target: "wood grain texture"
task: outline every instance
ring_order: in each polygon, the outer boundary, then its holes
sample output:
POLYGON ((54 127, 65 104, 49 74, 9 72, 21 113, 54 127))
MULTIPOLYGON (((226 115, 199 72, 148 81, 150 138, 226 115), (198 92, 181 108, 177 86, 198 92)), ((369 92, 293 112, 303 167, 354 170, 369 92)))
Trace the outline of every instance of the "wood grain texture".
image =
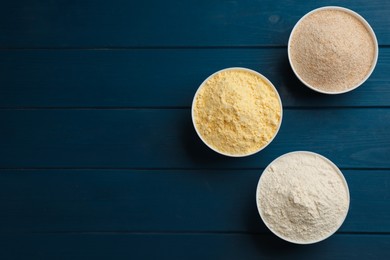
POLYGON ((5 247, 0 252, 0 257, 11 260, 18 259, 126 259, 263 259, 375 259, 389 259, 390 236, 376 235, 372 236, 362 235, 336 235, 318 244, 304 246, 289 244, 269 235, 239 234, 38 234, 6 235, 2 234, 0 238, 0 242, 5 247))
POLYGON ((137 1, 16 0, 2 2, 0 10, 0 260, 25 259, 390 259, 390 78, 390 2, 381 0, 279 1, 272 0, 252 1, 195 0, 137 1), (279 155, 295 150, 309 150, 323 154, 341 167, 349 184, 351 203, 349 214, 339 232, 323 242, 308 246, 298 246, 282 241, 267 230, 258 215, 255 200, 256 185, 263 168, 279 155), (192 125, 189 108, 196 89, 207 76, 220 69, 234 66, 248 67, 261 72, 273 82, 280 92, 285 109, 283 123, 279 134, 271 145, 256 155, 246 158, 226 158, 211 151, 197 137, 192 125), (324 5, 336 5, 348 7, 364 16, 375 30, 380 46, 378 65, 372 76, 362 87, 345 95, 325 96, 306 89, 293 74, 287 60, 286 44, 293 25, 308 11, 324 5))
POLYGON ((260 72, 270 79, 279 91, 284 105, 288 107, 323 107, 364 106, 390 106, 390 80, 387 74, 390 69, 390 48, 382 48, 376 70, 364 85, 350 93, 330 96, 317 93, 308 89, 294 75, 288 62, 286 48, 262 48, 260 49, 168 49, 152 50, 148 49, 138 50, 68 50, 0 51, 0 70, 3 74, 0 78, 0 107, 14 108, 21 107, 143 107, 189 107, 196 91, 201 82, 214 72, 223 68, 237 66, 250 68, 260 72))
POLYGON ((244 0, 236 1, 223 1, 195 0, 182 2, 178 0, 162 1, 145 1, 134 3, 133 1, 117 0, 110 1, 44 0, 34 1, 19 0, 3 2, 0 12, 0 48, 91 48, 114 47, 161 46, 245 46, 286 45, 290 32, 297 21, 305 14, 313 9, 323 6, 338 5, 353 9, 365 17, 375 30, 380 44, 385 45, 390 44, 390 15, 390 5, 387 1, 373 0, 368 3, 364 0, 347 1, 323 0, 304 2, 298 0, 282 1, 269 0, 257 1, 244 0))
POLYGON ((141 168, 224 168, 244 168, 263 167, 279 155, 293 150, 311 150, 327 156, 340 167, 355 168, 390 168, 390 137, 388 130, 390 126, 390 109, 373 108, 371 109, 309 109, 285 110, 282 125, 278 136, 265 150, 253 156, 242 158, 227 158, 212 151, 203 144, 194 131, 189 109, 104 110, 0 110, 0 120, 3 125, 0 129, 0 164, 2 168, 141 168))
MULTIPOLYGON (((266 233, 271 235, 261 220, 257 211, 255 200, 257 183, 263 169, 255 170, 71 170, 0 170, 0 203, 2 210, 0 216, 0 233, 73 232, 192 232, 213 232, 266 233)), ((342 170, 350 188, 351 203, 348 216, 339 232, 347 232, 390 233, 390 171, 350 170, 342 170)))

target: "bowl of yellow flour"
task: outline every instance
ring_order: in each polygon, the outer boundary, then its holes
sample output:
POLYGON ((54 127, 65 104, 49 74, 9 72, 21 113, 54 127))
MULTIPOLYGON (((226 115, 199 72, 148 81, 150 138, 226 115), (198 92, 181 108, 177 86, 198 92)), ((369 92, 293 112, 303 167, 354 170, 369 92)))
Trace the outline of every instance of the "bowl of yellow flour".
POLYGON ((244 68, 235 67, 221 70, 211 75, 200 85, 194 97, 192 105, 192 120, 196 131, 201 140, 210 148, 216 152, 226 156, 237 157, 249 156, 260 151, 270 144, 277 134, 282 121, 282 105, 280 97, 276 89, 268 79, 256 71, 244 68))

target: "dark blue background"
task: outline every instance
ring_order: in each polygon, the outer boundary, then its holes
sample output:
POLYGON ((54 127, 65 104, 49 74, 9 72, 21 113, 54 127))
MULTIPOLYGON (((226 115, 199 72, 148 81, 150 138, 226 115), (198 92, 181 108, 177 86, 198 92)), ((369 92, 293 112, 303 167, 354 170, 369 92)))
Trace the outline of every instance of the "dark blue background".
POLYGON ((126 1, 17 0, 1 2, 0 21, 0 259, 261 259, 266 258, 305 259, 384 259, 390 257, 390 2, 385 0, 317 1, 242 0, 238 1, 126 1), (258 178, 266 165, 281 154, 296 150, 307 150, 321 153, 336 163, 344 173, 350 187, 351 205, 347 219, 335 235, 318 244, 303 246, 290 244, 277 238, 267 230, 257 213, 255 195, 258 178), (256 155, 245 158, 227 158, 212 152, 197 137, 191 122, 190 107, 194 93, 202 81, 217 70, 235 66, 247 67, 259 71, 272 81, 280 93, 284 107, 284 116, 281 130, 272 144, 256 155), (377 67, 367 82, 352 93, 334 96, 322 95, 309 90, 296 79, 289 66, 286 45, 292 26, 306 13, 315 8, 327 5, 340 5, 358 12, 371 24, 376 33, 380 47, 377 67))

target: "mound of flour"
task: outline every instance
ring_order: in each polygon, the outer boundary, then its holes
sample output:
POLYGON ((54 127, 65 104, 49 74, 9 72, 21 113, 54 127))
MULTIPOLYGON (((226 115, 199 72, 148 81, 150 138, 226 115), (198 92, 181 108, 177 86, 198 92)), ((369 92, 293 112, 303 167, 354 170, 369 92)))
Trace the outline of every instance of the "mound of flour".
POLYGON ((337 168, 323 157, 313 153, 303 152, 296 152, 287 154, 275 160, 263 173, 260 180, 257 194, 259 210, 262 217, 267 226, 275 233, 281 237, 293 242, 304 243, 314 242, 323 239, 335 232, 342 223, 346 216, 349 206, 349 192, 343 178, 339 173, 337 168))
POLYGON ((296 71, 304 81, 317 89, 327 92, 335 92, 344 91, 352 88, 361 82, 369 73, 374 62, 376 46, 374 39, 364 24, 357 18, 353 15, 343 10, 333 10, 323 9, 315 12, 304 18, 297 26, 291 38, 289 49, 292 63, 296 71))

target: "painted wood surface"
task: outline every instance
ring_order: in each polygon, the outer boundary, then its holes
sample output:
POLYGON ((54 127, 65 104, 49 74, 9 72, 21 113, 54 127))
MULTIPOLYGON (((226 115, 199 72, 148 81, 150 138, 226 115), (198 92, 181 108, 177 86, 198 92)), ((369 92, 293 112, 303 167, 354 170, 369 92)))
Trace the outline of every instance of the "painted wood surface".
POLYGON ((319 107, 370 106, 390 106, 390 80, 388 76, 390 69, 390 48, 382 48, 376 69, 365 84, 351 93, 335 96, 324 96, 307 89, 294 75, 289 65, 286 48, 234 49, 154 49, 120 50, 44 50, 0 51, 0 71, 4 72, 0 80, 0 108, 37 107, 98 107, 102 108, 123 107, 130 107, 134 108, 145 107, 163 108, 168 107, 190 107, 194 93, 203 80, 216 71, 224 68, 237 66, 250 68, 260 72, 272 81, 280 94, 285 107, 319 107))
POLYGON ((0 243, 6 247, 0 253, 0 257, 12 255, 11 259, 40 259, 44 258, 57 259, 85 259, 89 258, 98 259, 218 259, 344 259, 388 259, 390 254, 388 249, 390 245, 390 237, 381 235, 336 235, 321 243, 305 246, 293 245, 268 235, 250 234, 158 234, 69 234, 31 234, 0 236, 0 243))
POLYGON ((193 127, 189 109, 145 109, 81 110, 77 109, 59 110, 55 109, 49 110, 0 110, 0 119, 3 125, 0 129, 0 163, 3 168, 135 168, 139 169, 162 168, 195 168, 199 169, 218 168, 245 168, 264 167, 274 159, 284 153, 296 150, 311 150, 321 153, 335 162, 341 168, 373 168, 386 169, 390 168, 390 134, 390 108, 356 108, 342 109, 334 108, 332 109, 288 109, 284 111, 282 126, 275 140, 263 151, 253 156, 241 158, 231 158, 222 156, 210 150, 198 137, 193 127))
MULTIPOLYGON (((255 201, 257 183, 263 169, 219 170, 97 170, 0 170, 0 201, 2 208, 0 219, 0 229, 4 232, 41 233, 53 232, 57 233, 76 232, 96 232, 185 233, 266 233, 271 236, 259 217, 255 201)), ((390 191, 389 170, 342 170, 349 185, 351 200, 350 210, 346 220, 338 233, 390 233, 390 216, 382 212, 390 212, 390 191)))
POLYGON ((390 253, 390 54, 390 2, 382 0, 305 1, 251 0, 233 1, 211 0, 205 1, 133 1, 17 0, 2 2, 0 10, 0 259, 293 259, 390 259, 390 253), (269 232, 258 215, 255 202, 256 185, 264 167, 279 155, 296 150, 307 150, 321 153, 336 163, 342 170, 348 182, 351 195, 351 207, 345 223, 334 236, 316 245, 298 246, 284 242, 269 232), (260 153, 246 158, 227 158, 210 151, 196 135, 191 122, 190 107, 195 90, 207 76, 220 69, 234 66, 247 67, 261 72, 272 81, 280 93, 284 107, 283 124, 273 143, 260 153), (291 30, 300 17, 312 9, 328 5, 340 5, 357 11, 373 26, 380 45, 378 65, 369 80, 353 92, 336 96, 321 95, 307 89, 295 77, 288 63, 286 45, 291 30))
POLYGON ((123 0, 102 1, 86 0, 82 1, 74 0, 40 0, 36 1, 20 0, 4 2, 0 11, 0 23, 2 27, 0 37, 0 47, 7 48, 88 48, 143 47, 222 46, 285 46, 291 30, 296 22, 305 14, 313 9, 323 6, 336 5, 347 7, 361 14, 372 25, 378 36, 378 40, 381 45, 390 45, 390 3, 385 0, 361 0, 347 1, 327 0, 307 1, 291 0, 287 1, 261 0, 256 1, 248 0, 233 1, 215 0, 200 0, 182 1, 178 0, 162 1, 140 1, 136 2, 123 0))

